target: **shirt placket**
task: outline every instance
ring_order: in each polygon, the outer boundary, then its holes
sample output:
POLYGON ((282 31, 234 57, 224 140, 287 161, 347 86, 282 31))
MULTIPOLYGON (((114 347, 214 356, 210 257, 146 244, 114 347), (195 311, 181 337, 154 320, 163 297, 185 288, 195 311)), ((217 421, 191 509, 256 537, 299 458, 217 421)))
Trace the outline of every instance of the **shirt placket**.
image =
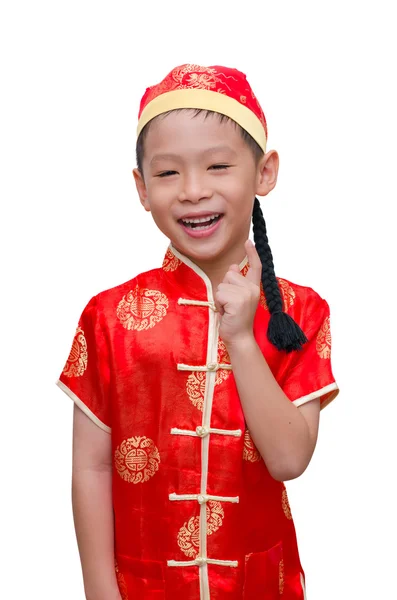
POLYGON ((200 600, 210 600, 210 591, 208 571, 208 564, 227 566, 236 568, 239 561, 227 559, 215 559, 208 556, 207 539, 207 511, 206 506, 207 502, 212 500, 222 502, 239 503, 239 496, 216 496, 207 493, 210 441, 211 435, 217 435, 237 437, 242 437, 241 429, 234 430, 211 428, 211 418, 216 376, 218 369, 232 369, 231 364, 217 363, 218 353, 219 323, 219 315, 213 299, 211 284, 206 278, 208 301, 202 301, 179 298, 178 305, 184 305, 194 307, 208 306, 208 337, 206 365, 189 365, 178 363, 176 369, 184 371, 201 371, 206 373, 202 423, 193 430, 187 430, 176 427, 171 428, 170 435, 179 435, 197 437, 201 438, 201 478, 200 491, 196 494, 181 494, 171 493, 169 497, 170 501, 189 501, 196 500, 200 506, 199 519, 199 555, 193 560, 183 561, 167 560, 168 567, 182 567, 195 566, 199 568, 200 593, 200 600))

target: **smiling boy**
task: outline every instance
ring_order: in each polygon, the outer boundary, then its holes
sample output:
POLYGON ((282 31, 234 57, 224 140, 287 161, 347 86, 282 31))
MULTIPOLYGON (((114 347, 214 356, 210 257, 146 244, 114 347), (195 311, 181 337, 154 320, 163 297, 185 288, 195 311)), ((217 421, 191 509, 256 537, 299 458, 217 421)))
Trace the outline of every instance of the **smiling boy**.
POLYGON ((138 127, 137 166, 133 172, 141 203, 170 241, 162 266, 92 298, 81 316, 70 357, 61 376, 59 385, 76 403, 74 426, 74 512, 86 592, 88 600, 150 599, 235 600, 305 600, 305 579, 284 481, 297 477, 307 468, 316 446, 320 411, 339 394, 330 363, 331 340, 329 306, 313 289, 276 277, 262 212, 256 195, 265 196, 276 186, 279 158, 274 150, 266 152, 267 129, 264 115, 243 73, 231 68, 184 65, 173 70, 161 83, 147 90, 142 100, 138 127), (252 218, 255 244, 248 240, 252 218), (89 496, 97 495, 95 511, 89 496))

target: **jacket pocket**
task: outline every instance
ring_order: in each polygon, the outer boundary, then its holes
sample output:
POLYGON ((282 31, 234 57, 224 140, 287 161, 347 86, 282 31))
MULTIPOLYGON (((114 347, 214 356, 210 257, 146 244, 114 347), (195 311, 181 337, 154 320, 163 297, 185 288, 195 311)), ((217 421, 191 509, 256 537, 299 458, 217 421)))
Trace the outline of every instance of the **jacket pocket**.
POLYGON ((276 600, 282 596, 284 584, 284 574, 283 549, 282 540, 269 549, 264 551, 251 553, 245 556, 245 569, 243 595, 243 600, 276 600))
POLYGON ((123 600, 135 600, 138 598, 141 600, 165 600, 165 583, 163 562, 145 559, 137 559, 121 555, 116 556, 118 574, 117 572, 117 578, 119 587, 123 600))

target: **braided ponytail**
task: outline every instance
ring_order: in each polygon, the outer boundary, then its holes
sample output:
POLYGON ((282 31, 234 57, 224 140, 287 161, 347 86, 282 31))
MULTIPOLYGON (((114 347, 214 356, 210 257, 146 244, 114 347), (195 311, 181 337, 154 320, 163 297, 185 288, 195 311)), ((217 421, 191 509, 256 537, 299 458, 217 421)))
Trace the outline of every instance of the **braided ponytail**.
POLYGON ((268 340, 279 350, 284 350, 288 353, 294 350, 300 350, 303 344, 308 341, 304 333, 298 325, 289 314, 283 312, 283 302, 279 286, 275 274, 272 253, 268 241, 266 229, 266 225, 260 205, 259 200, 255 198, 252 217, 254 239, 257 251, 262 263, 262 284, 268 308, 271 316, 270 317, 267 334, 268 340))

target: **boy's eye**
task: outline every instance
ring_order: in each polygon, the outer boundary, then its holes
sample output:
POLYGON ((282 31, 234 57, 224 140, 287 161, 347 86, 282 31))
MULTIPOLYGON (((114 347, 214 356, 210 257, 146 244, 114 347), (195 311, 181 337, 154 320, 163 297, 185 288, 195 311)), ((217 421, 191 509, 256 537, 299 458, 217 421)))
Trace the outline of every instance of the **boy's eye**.
POLYGON ((158 174, 158 177, 166 177, 172 175, 176 173, 176 171, 165 171, 163 172, 158 174))
POLYGON ((220 170, 224 170, 230 167, 228 166, 230 165, 222 164, 216 164, 218 165, 213 165, 210 167, 211 169, 220 170))

